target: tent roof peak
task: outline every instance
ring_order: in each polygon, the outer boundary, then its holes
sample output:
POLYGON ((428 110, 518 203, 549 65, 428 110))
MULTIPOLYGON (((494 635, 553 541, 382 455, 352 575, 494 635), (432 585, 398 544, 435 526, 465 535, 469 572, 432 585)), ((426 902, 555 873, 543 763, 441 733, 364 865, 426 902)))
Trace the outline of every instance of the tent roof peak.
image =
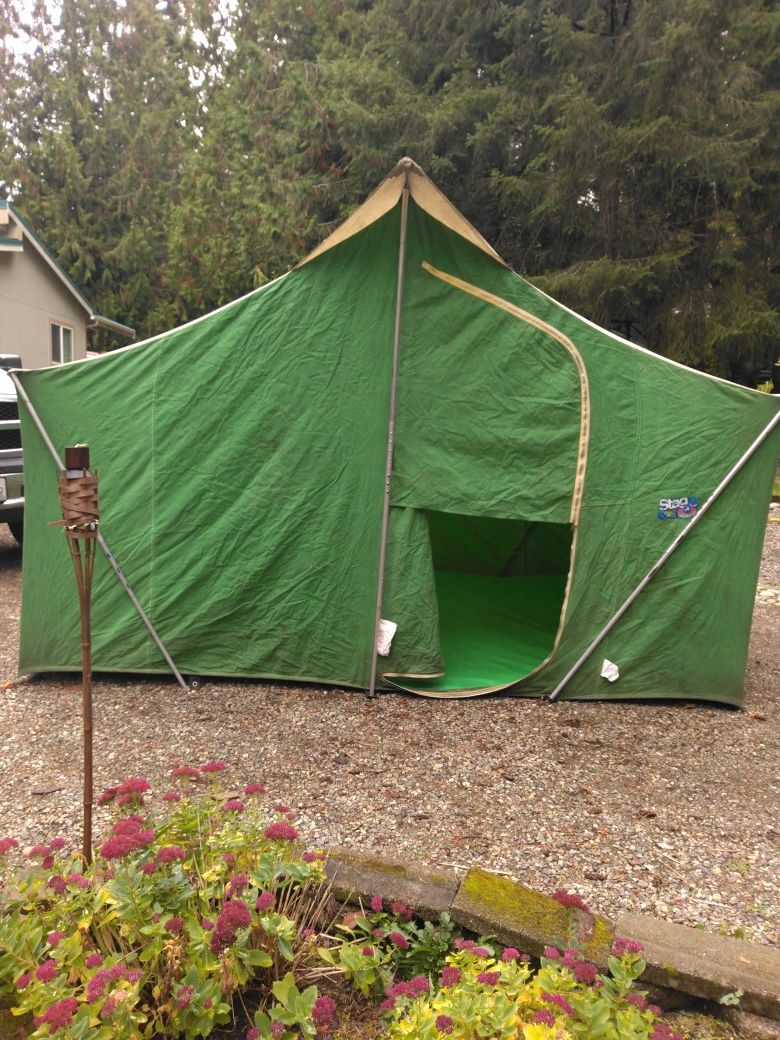
POLYGON ((426 175, 422 168, 409 156, 404 156, 395 165, 365 201, 332 233, 317 247, 303 259, 298 266, 302 266, 333 247, 340 244, 378 220, 396 205, 406 187, 417 204, 435 219, 465 239, 503 265, 504 261, 483 237, 426 175))

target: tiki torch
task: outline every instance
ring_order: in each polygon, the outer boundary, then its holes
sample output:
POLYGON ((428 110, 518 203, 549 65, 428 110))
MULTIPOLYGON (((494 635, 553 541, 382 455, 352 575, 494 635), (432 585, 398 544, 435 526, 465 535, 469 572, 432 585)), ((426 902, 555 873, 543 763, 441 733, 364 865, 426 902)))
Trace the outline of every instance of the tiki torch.
POLYGON ((90 864, 92 857, 92 823, 93 777, 92 747, 93 737, 91 655, 91 615, 90 608, 93 570, 99 518, 98 497, 98 476, 89 470, 89 449, 87 445, 65 447, 65 470, 60 472, 58 481, 60 502, 63 520, 56 523, 64 528, 74 568, 80 607, 82 667, 83 753, 84 774, 83 791, 83 830, 82 853, 85 864, 90 864))

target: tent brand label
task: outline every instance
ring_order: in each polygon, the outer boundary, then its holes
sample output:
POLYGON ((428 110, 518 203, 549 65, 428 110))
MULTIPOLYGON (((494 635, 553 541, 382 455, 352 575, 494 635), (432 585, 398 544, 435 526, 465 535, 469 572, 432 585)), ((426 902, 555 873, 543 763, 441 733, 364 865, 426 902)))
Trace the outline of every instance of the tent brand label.
POLYGON ((699 505, 699 498, 692 496, 677 498, 663 498, 659 500, 658 515, 658 519, 684 519, 692 517, 697 513, 699 505))

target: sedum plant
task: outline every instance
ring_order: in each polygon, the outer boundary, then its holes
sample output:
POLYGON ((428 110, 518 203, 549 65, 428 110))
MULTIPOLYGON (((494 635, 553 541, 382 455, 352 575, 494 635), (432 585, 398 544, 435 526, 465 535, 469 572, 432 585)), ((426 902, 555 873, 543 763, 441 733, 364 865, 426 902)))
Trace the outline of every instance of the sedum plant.
MULTIPOLYGON (((261 997, 266 1018, 280 1023, 264 1032, 262 1019, 255 1035, 299 1036, 281 1026, 297 1023, 306 1037, 315 1035, 316 990, 312 987, 299 996, 294 978, 314 956, 314 937, 323 920, 328 899, 320 853, 301 851, 288 807, 275 805, 273 819, 259 810, 258 799, 267 793, 261 784, 246 785, 243 798, 226 798, 218 781, 225 764, 213 761, 198 768, 185 766, 173 772, 182 789, 163 794, 164 815, 153 818, 146 803, 150 784, 136 777, 101 795, 101 803, 116 805, 117 815, 91 866, 84 868, 78 855, 67 852, 62 838, 30 849, 31 867, 6 882, 0 902, 0 997, 12 1002, 14 1015, 32 1014, 35 1039, 55 1035, 62 1040, 125 1040, 165 1036, 200 1037, 231 1020, 233 996, 251 986, 261 997)), ((13 839, 2 839, 0 854, 17 844, 13 839)))
POLYGON ((599 974, 595 966, 581 959, 574 948, 561 953, 548 947, 537 971, 533 970, 528 957, 509 947, 498 958, 491 947, 456 940, 457 951, 448 957, 435 987, 396 985, 390 989, 385 1005, 389 1019, 387 1040, 415 1037, 421 1040, 450 1036, 459 1040, 473 1040, 484 1037, 508 1040, 675 1040, 676 1035, 659 1023, 660 1009, 648 1004, 642 994, 630 992, 633 983, 645 969, 636 943, 619 943, 609 962, 609 973, 599 974))

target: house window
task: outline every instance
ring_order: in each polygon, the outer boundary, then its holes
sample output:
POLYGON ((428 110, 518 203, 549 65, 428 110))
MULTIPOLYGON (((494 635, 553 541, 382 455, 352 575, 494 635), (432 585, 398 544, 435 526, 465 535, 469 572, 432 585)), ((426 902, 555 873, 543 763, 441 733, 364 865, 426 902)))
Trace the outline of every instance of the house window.
POLYGON ((70 362, 73 358, 73 330, 67 326, 51 323, 51 355, 52 363, 57 364, 70 362))

